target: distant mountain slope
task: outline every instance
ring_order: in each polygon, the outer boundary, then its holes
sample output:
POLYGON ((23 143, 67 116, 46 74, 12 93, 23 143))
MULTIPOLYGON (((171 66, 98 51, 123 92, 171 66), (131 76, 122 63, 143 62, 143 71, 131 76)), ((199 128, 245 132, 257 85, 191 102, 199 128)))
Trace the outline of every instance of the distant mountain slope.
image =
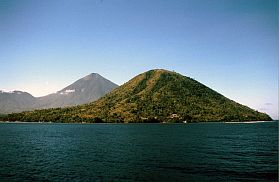
POLYGON ((20 112, 24 110, 28 110, 33 108, 34 107, 35 107, 36 102, 36 98, 34 97, 30 94, 26 92, 19 91, 7 92, 0 91, 0 113, 1 113, 20 112))
POLYGON ((106 79, 100 75, 96 73, 92 73, 80 79, 72 84, 57 92, 43 97, 39 97, 38 100, 38 104, 39 102, 38 108, 49 108, 62 107, 83 104, 94 101, 98 99, 115 88, 117 87, 117 85, 110 81, 106 79))
POLYGON ((11 92, 0 92, 0 113, 5 113, 18 112, 30 110, 39 109, 70 106, 77 105, 87 103, 94 101, 112 90, 117 87, 117 85, 96 73, 92 73, 78 80, 72 84, 57 92, 53 94, 49 94, 49 95, 37 98, 26 92, 17 91, 11 92))
POLYGON ((140 74, 123 85, 117 88, 100 99, 92 103, 78 106, 61 109, 55 109, 41 110, 33 112, 26 112, 10 115, 6 118, 9 120, 36 121, 81 122, 168 122, 181 122, 185 120, 189 122, 204 121, 241 121, 264 120, 272 120, 267 114, 261 113, 233 101, 225 97, 204 85, 188 77, 170 71, 158 69, 159 70, 153 70, 140 74))

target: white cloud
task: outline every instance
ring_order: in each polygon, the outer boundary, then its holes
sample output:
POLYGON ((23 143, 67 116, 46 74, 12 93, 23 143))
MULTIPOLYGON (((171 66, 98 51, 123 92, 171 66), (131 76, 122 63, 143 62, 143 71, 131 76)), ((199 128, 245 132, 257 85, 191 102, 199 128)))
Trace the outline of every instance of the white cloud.
POLYGON ((59 93, 62 95, 68 95, 70 93, 74 93, 75 91, 75 89, 71 90, 69 89, 67 90, 66 90, 62 92, 59 93))

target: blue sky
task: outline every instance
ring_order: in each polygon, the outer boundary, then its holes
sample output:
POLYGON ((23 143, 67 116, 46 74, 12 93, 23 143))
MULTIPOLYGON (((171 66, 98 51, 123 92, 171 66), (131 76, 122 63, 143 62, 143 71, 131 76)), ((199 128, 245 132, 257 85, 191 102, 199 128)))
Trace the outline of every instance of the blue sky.
POLYGON ((161 68, 175 71, 194 78, 226 96, 236 101, 253 108, 270 114, 273 118, 278 118, 278 42, 279 38, 278 23, 278 1, 270 0, 130 0, 50 0, 46 1, 14 0, 0 0, 0 61, 1 65, 0 90, 21 90, 29 92, 35 96, 45 95, 59 90, 80 78, 92 72, 96 72, 118 84, 122 84, 141 72, 156 68, 161 68))

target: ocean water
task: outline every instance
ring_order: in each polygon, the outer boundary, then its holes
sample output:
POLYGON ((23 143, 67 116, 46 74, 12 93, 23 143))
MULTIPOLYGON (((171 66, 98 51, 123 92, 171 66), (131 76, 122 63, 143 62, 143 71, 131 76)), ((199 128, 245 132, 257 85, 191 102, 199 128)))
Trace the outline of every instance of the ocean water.
POLYGON ((215 123, 183 124, 48 124, 0 123, 0 181, 278 181, 278 123, 274 122, 264 123, 241 123, 237 124, 215 123))

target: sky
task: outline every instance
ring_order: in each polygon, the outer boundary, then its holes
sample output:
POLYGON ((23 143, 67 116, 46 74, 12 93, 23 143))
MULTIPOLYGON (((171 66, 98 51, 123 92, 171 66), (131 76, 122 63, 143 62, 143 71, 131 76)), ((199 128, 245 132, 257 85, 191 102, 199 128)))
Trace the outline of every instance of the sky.
POLYGON ((41 96, 58 91, 80 78, 93 72, 98 73, 117 84, 121 85, 140 73, 157 68, 171 70, 193 78, 215 90, 229 98, 259 111, 267 113, 274 119, 278 119, 278 62, 279 58, 278 1, 274 0, 116 0, 50 0, 46 1, 28 0, 0 0, 0 90, 8 91, 15 90, 27 91, 35 96, 41 96))

